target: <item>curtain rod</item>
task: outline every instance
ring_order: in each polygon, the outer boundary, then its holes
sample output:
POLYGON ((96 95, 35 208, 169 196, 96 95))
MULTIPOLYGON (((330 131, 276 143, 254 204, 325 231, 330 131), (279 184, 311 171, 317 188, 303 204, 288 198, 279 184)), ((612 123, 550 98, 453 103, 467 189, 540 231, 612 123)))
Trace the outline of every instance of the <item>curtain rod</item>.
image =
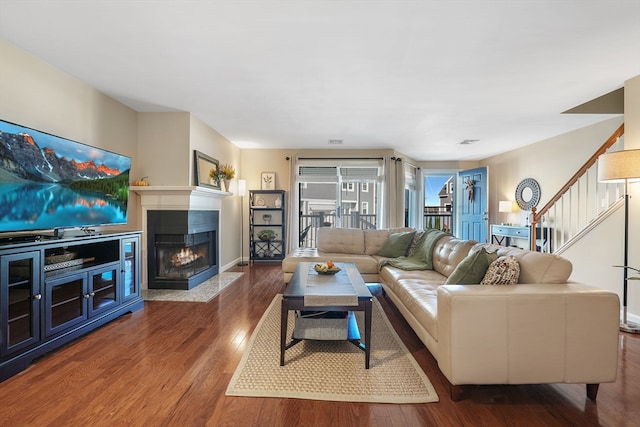
MULTIPOLYGON (((410 162, 405 160, 405 164, 409 166, 413 167, 419 170, 421 168, 417 166, 410 162)), ((390 158, 390 159, 396 162, 401 161, 403 160, 401 159, 403 158, 394 156, 390 158)))
POLYGON ((382 157, 367 158, 357 157, 324 157, 304 158, 302 157, 297 160, 384 160, 384 158, 382 157))

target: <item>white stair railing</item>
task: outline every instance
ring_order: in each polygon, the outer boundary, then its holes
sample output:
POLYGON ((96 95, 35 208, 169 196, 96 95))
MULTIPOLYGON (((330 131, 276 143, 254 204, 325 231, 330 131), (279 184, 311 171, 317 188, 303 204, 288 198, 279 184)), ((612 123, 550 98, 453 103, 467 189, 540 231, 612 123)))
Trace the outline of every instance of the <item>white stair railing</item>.
POLYGON ((546 252, 561 253, 583 236, 605 218, 613 211, 621 206, 624 189, 623 184, 607 183, 599 183, 597 177, 597 160, 600 155, 608 152, 622 150, 624 145, 624 125, 621 125, 549 202, 540 211, 532 210, 531 239, 532 245, 531 249, 546 252))

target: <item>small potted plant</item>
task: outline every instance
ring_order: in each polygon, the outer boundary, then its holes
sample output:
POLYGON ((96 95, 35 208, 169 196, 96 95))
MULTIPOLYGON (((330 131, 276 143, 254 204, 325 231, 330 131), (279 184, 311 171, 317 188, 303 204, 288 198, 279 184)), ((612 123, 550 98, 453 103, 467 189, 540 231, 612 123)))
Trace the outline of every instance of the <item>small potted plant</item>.
POLYGON ((266 230, 261 230, 257 235, 260 240, 265 241, 269 241, 273 240, 277 237, 275 232, 274 231, 269 229, 264 229, 266 230))
POLYGON ((217 174, 219 179, 224 183, 224 190, 229 192, 230 180, 235 177, 235 169, 229 164, 223 164, 219 166, 217 174))

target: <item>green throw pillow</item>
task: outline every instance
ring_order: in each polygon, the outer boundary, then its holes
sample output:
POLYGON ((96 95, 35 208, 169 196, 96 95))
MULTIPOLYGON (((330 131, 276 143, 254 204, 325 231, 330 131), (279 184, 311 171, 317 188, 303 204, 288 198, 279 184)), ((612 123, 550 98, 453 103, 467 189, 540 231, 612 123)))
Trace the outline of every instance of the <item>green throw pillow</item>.
POLYGON ((412 243, 415 231, 408 231, 410 232, 393 233, 387 238, 378 254, 378 255, 390 258, 396 258, 405 255, 411 243, 412 243))
POLYGON ((481 248, 480 250, 468 256, 462 260, 447 279, 445 284, 479 284, 483 279, 490 264, 497 259, 497 252, 490 253, 486 252, 485 248, 481 248))

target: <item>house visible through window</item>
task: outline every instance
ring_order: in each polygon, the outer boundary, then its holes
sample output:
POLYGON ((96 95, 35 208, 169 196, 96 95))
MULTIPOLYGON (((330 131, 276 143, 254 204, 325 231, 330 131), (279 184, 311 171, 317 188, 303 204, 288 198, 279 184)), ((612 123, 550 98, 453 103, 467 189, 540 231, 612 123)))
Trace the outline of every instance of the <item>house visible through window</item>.
POLYGON ((313 245, 313 229, 320 227, 335 227, 369 229, 378 228, 380 207, 377 202, 380 198, 381 184, 383 180, 383 159, 299 159, 297 175, 299 194, 299 229, 303 230, 310 226, 312 230, 308 235, 312 237, 310 242, 304 242, 304 246, 309 247, 313 245))
POLYGON ((440 229, 448 231, 452 231, 453 219, 452 205, 454 192, 454 178, 452 174, 434 174, 424 176, 425 191, 424 218, 423 228, 430 228, 440 229))

